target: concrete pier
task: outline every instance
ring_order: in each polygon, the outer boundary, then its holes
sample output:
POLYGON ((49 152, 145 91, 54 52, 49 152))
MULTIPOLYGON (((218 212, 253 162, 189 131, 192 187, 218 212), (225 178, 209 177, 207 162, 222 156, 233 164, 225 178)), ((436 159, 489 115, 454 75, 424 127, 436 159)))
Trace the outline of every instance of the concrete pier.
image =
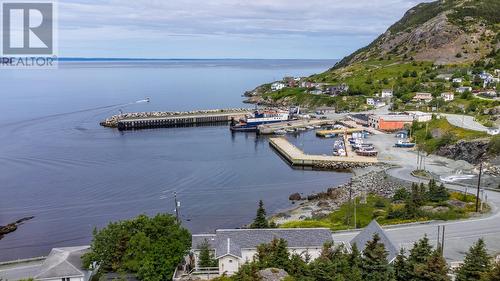
POLYGON ((233 111, 229 110, 212 110, 210 111, 188 112, 183 113, 169 112, 153 112, 131 113, 113 116, 100 123, 102 126, 116 128, 120 130, 127 130, 153 128, 170 127, 191 126, 213 124, 220 124, 227 123, 234 119, 237 121, 250 113, 250 111, 238 110, 233 111))
POLYGON ((307 154, 292 144, 284 137, 277 137, 275 138, 270 138, 269 141, 270 145, 278 152, 289 162, 293 165, 300 166, 324 167, 331 166, 333 167, 338 166, 352 168, 359 166, 364 166, 378 163, 377 157, 370 157, 360 156, 354 153, 349 149, 346 157, 341 156, 313 155, 307 154), (339 164, 348 164, 346 165, 337 165, 339 164))

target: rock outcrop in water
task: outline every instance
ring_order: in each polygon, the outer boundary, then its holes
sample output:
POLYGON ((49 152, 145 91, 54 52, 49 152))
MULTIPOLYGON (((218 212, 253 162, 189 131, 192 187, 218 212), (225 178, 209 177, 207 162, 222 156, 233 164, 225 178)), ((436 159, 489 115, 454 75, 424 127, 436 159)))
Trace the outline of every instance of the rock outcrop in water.
POLYGON ((0 226, 0 240, 7 234, 11 233, 17 230, 17 227, 22 224, 26 221, 30 220, 34 218, 35 217, 31 216, 29 217, 25 217, 14 222, 8 224, 4 226, 0 226))

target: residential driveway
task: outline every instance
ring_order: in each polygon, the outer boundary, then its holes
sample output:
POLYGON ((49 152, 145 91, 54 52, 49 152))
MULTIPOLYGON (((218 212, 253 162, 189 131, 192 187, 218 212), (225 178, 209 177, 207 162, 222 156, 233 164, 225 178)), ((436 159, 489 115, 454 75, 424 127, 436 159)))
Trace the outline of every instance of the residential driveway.
POLYGON ((455 126, 460 127, 467 129, 476 131, 487 132, 488 128, 481 124, 475 121, 473 117, 471 116, 466 115, 448 114, 441 114, 447 117, 448 122, 455 126))

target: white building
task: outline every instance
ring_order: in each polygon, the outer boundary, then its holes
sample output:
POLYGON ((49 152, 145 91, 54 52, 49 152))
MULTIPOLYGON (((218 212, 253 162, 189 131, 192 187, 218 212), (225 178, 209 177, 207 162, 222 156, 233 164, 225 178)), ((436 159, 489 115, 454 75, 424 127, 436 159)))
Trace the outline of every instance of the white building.
POLYGON ((372 98, 367 98, 366 101, 367 105, 369 105, 374 106, 375 104, 375 100, 372 98))
POLYGON ((466 87, 462 86, 464 87, 460 87, 456 88, 456 92, 461 93, 468 92, 472 92, 472 87, 464 86, 466 87))
POLYGON ((411 116, 412 116, 415 121, 420 122, 427 122, 432 120, 432 114, 427 112, 415 111, 407 111, 406 113, 411 116))
POLYGON ((452 81, 454 83, 462 83, 463 81, 463 79, 461 78, 453 78, 452 81))
POLYGON ((34 276, 34 280, 41 281, 89 281, 93 272, 90 270, 82 268, 82 261, 81 259, 82 255, 88 252, 91 246, 78 246, 76 247, 54 248, 47 257, 40 267, 38 274, 34 276))
POLYGON ((444 101, 450 101, 454 100, 454 93, 450 92, 443 92, 445 93, 441 93, 441 99, 442 97, 444 101))
POLYGON ((274 91, 282 90, 285 86, 285 84, 280 82, 276 82, 271 85, 271 90, 274 91))
POLYGON ((393 96, 393 90, 391 89, 385 89, 381 91, 381 97, 384 98, 392 98, 393 96))
POLYGON ((192 251, 194 255, 195 271, 201 269, 197 266, 197 262, 200 252, 200 247, 206 240, 215 258, 218 262, 218 275, 222 274, 231 275, 237 272, 240 266, 247 262, 251 262, 257 252, 257 246, 262 244, 269 243, 274 239, 283 239, 287 241, 288 249, 289 252, 298 254, 304 257, 308 254, 312 261, 320 256, 323 245, 327 242, 333 242, 331 230, 324 228, 313 228, 303 229, 297 228, 295 229, 228 229, 216 230, 215 234, 200 234, 192 236, 192 251))

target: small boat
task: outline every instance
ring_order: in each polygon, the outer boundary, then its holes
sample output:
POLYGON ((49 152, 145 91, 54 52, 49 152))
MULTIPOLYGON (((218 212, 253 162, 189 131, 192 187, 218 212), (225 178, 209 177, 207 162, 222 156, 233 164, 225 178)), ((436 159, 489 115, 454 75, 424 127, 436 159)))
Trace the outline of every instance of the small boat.
POLYGON ((150 102, 150 98, 148 97, 146 97, 145 100, 146 102, 150 102))
POLYGON ((314 125, 313 128, 318 129, 322 128, 321 127, 320 125, 314 125))
POLYGON ((412 143, 407 140, 398 140, 396 144, 395 143, 395 147, 406 148, 412 148, 417 144, 413 143, 412 143))
POLYGON ((296 131, 293 129, 286 129, 285 131, 288 133, 293 133, 296 131))
POLYGON ((330 134, 326 134, 325 133, 324 138, 333 138, 337 136, 337 134, 332 133, 330 134))
POLYGON ((344 149, 340 148, 341 149, 335 150, 333 152, 333 156, 346 156, 346 153, 344 149))
POLYGON ((378 152, 379 151, 374 150, 370 150, 360 149, 355 151, 357 155, 361 156, 365 156, 372 157, 377 156, 378 152))
POLYGON ((273 132, 275 133, 273 134, 278 135, 284 135, 288 132, 286 130, 280 129, 273 132))
POLYGON ((300 127, 296 129, 299 131, 304 131, 308 130, 304 127, 300 127))
POLYGON ((360 144, 352 144, 352 148, 355 150, 363 149, 368 150, 373 150, 374 148, 373 144, 368 144, 370 143, 364 144, 366 143, 362 143, 360 144))
POLYGON ((314 129, 314 127, 309 125, 305 127, 308 129, 314 129))

